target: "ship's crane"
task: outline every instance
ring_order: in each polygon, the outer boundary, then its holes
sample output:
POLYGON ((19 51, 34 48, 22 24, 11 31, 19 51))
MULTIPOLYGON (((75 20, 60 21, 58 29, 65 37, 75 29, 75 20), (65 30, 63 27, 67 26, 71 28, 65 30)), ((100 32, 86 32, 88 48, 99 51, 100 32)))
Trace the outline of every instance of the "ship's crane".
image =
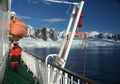
POLYGON ((58 55, 56 54, 57 55, 54 54, 48 55, 49 57, 47 57, 46 61, 46 65, 47 63, 48 58, 50 57, 54 57, 55 59, 55 63, 61 67, 64 68, 67 60, 68 56, 72 43, 73 39, 75 35, 76 31, 79 21, 80 16, 83 8, 84 2, 83 0, 82 1, 78 3, 79 2, 72 2, 57 0, 45 0, 49 2, 60 3, 74 5, 72 13, 70 17, 70 18, 66 31, 65 36, 63 41, 62 46, 60 50, 58 55), (70 34, 70 30, 72 30, 71 34, 69 38, 69 41, 68 38, 68 34, 70 34), (74 17, 75 14, 77 15, 75 16, 74 17), (77 12, 77 14, 75 13, 77 12))

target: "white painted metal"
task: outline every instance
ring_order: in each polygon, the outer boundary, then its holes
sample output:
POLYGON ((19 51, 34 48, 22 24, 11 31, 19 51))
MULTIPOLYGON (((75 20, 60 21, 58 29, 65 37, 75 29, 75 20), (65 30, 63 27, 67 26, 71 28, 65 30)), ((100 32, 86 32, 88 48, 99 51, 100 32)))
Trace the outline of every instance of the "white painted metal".
MULTIPOLYGON (((63 68, 64 68, 67 60, 68 56, 72 43, 75 33, 75 32, 77 28, 77 26, 80 16, 84 3, 84 1, 79 2, 81 3, 72 4, 74 5, 72 13, 67 27, 65 36, 63 41, 62 46, 59 52, 58 57, 56 60, 55 59, 56 64, 62 67, 63 68), (72 29, 72 33, 70 39, 71 40, 66 40, 68 39, 67 36, 70 32, 71 28, 72 29), (78 10, 76 18, 74 15, 76 11, 77 10, 78 10), (68 43, 67 45, 66 47, 66 43, 68 43), (58 58, 60 59, 58 60, 57 61, 58 58), (73 27, 72 25, 73 23, 73 27)), ((68 3, 68 2, 64 1, 52 0, 46 0, 48 1, 58 3, 68 3)), ((46 59, 47 62, 47 59, 51 56, 48 55, 46 59)), ((51 57, 53 57, 52 54, 51 57)), ((69 2, 69 4, 70 3, 72 2, 69 2)))
POLYGON ((65 36, 63 41, 62 46, 59 53, 59 57, 61 57, 64 50, 65 45, 67 41, 67 36, 70 30, 73 20, 76 8, 76 6, 74 6, 70 19, 66 30, 65 36))
MULTIPOLYGON (((77 26, 80 16, 84 3, 84 1, 83 0, 79 3, 75 2, 76 3, 71 2, 56 0, 45 0, 49 2, 60 3, 70 4, 74 5, 72 13, 67 27, 65 36, 63 41, 62 46, 60 50, 58 55, 60 59, 61 59, 60 62, 61 60, 65 60, 64 61, 62 64, 57 64, 60 65, 63 69, 65 65, 67 60, 68 56, 72 43, 74 36, 77 26), (70 33, 70 29, 74 29, 72 30, 72 34, 69 41, 67 39, 67 35, 70 33), (75 13, 78 8, 78 12, 76 18, 74 16, 75 13), (68 41, 68 46, 66 48, 65 53, 64 50, 64 49, 66 45, 67 41, 68 41), (75 19, 74 25, 72 27, 73 20, 75 19), (64 54, 62 53, 64 52, 64 54)), ((59 62, 59 61, 57 61, 56 62, 60 63, 59 62)), ((48 59, 48 58, 49 57, 45 58, 48 59)))
MULTIPOLYGON (((72 30, 72 34, 71 34, 70 40, 69 39, 68 46, 66 47, 66 50, 64 56, 62 56, 65 61, 62 65, 63 69, 66 63, 70 49, 72 44, 72 42, 75 34, 75 31, 76 31, 77 25, 80 17, 81 12, 84 4, 84 1, 81 1, 77 6, 78 7, 78 12, 77 12, 77 15, 75 19, 75 22, 74 21, 73 30, 72 30)), ((61 51, 63 51, 64 49, 63 50, 61 49, 59 57, 61 55, 61 51)), ((72 26, 68 26, 68 29, 69 29, 69 27, 72 27, 72 26)), ((72 11, 77 10, 77 9, 75 9, 72 11)), ((64 46, 66 45, 63 43, 64 46)), ((74 18, 74 17, 71 17, 71 18, 74 18)), ((71 25, 71 24, 68 24, 68 25, 71 25)), ((68 33, 68 31, 66 33, 68 33)), ((76 5, 75 5, 76 6, 76 5)), ((75 13, 74 13, 75 14, 75 13)))
POLYGON ((66 72, 65 74, 65 84, 67 84, 68 78, 68 74, 66 72))
POLYGON ((7 59, 6 61, 9 51, 9 38, 8 36, 9 32, 8 34, 9 30, 8 32, 9 26, 9 18, 10 4, 10 0, 0 0, 0 84, 2 84, 3 78, 5 74, 6 67, 6 63, 7 59))
POLYGON ((55 54, 49 54, 46 58, 45 63, 46 61, 46 66, 48 62, 48 58, 50 57, 54 59, 54 57, 57 57, 59 55, 55 54))
MULTIPOLYGON (((65 36, 63 41, 62 46, 60 50, 59 55, 57 55, 51 54, 46 57, 46 65, 47 67, 47 62, 49 57, 56 57, 55 61, 54 62, 55 64, 63 68, 64 68, 65 65, 67 60, 68 56, 72 43, 75 33, 77 26, 80 16, 81 12, 83 7, 84 1, 79 2, 81 3, 74 4, 73 10, 69 21, 65 36), (66 39, 68 39, 67 36, 70 32, 71 28, 72 30, 72 34, 69 41, 66 39), (74 15, 77 9, 78 11, 76 18, 74 15), (68 43, 67 47, 66 45, 67 41, 68 43), (66 46, 66 48, 64 51, 65 45, 66 46), (73 23, 73 27, 72 25, 73 23)), ((60 75, 59 74, 56 78, 56 76, 58 72, 60 74, 64 73, 63 72, 58 70, 59 69, 55 69, 55 71, 55 72, 54 72, 53 72, 52 76, 52 80, 55 82, 53 83, 60 84, 59 80, 62 79, 64 80, 61 82, 66 83, 67 83, 66 79, 60 75), (54 73, 56 72, 57 72, 57 73, 54 73)), ((61 2, 62 1, 51 0, 49 1, 60 3, 65 3, 63 1, 61 2)), ((48 79, 49 81, 49 76, 48 79)), ((47 70, 49 70, 48 68, 47 70)), ((49 83, 51 83, 50 81, 49 83)))
POLYGON ((37 84, 38 81, 40 84, 78 84, 82 83, 80 81, 80 79, 78 79, 75 81, 76 80, 73 80, 77 78, 74 78, 74 75, 72 75, 63 71, 59 70, 61 69, 56 68, 49 64, 47 66, 45 62, 41 60, 36 58, 37 57, 34 57, 31 55, 23 51, 22 52, 22 59, 27 66, 29 71, 30 70, 32 73, 33 71, 33 76, 36 77, 36 84, 37 84), (60 80, 59 78, 57 77, 60 77, 60 80), (57 80, 59 79, 59 81, 57 80))

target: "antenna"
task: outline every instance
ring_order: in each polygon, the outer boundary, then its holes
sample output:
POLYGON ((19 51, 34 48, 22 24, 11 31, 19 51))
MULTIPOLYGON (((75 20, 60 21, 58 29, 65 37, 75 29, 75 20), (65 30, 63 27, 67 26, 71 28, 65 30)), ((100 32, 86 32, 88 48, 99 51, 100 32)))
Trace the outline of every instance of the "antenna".
POLYGON ((58 0, 45 0, 45 1, 57 3, 62 3, 66 4, 77 5, 79 3, 75 2, 71 2, 58 0))

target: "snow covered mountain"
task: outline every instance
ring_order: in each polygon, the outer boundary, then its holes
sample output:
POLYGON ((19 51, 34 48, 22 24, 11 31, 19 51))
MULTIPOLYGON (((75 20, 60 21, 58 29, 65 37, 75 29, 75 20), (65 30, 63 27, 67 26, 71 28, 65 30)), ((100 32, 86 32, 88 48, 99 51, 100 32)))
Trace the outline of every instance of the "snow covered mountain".
POLYGON ((87 33, 87 39, 102 39, 100 40, 104 39, 114 41, 120 41, 120 34, 116 34, 106 33, 94 31, 92 32, 87 33))
POLYGON ((26 37, 30 37, 36 39, 42 39, 46 41, 49 39, 52 39, 54 41, 58 40, 57 34, 55 30, 56 29, 51 28, 53 29, 50 29, 46 27, 45 27, 41 29, 34 29, 32 26, 28 25, 26 37))
MULTIPOLYGON (((60 32, 56 32, 54 28, 50 28, 52 29, 45 27, 41 29, 36 29, 29 25, 28 26, 27 33, 26 37, 30 37, 36 39, 42 39, 46 41, 49 39, 53 39, 51 40, 56 41, 59 39, 63 39, 65 35, 66 30, 65 32, 65 30, 60 32)), ((114 35, 116 34, 106 33, 94 31, 90 32, 86 32, 87 34, 87 39, 106 39, 116 41, 120 41, 120 34, 118 34, 114 35)))
MULTIPOLYGON (((90 32, 86 32, 87 36, 87 39, 105 39, 115 41, 120 41, 120 34, 116 34, 106 33, 94 31, 90 32)), ((61 32, 58 32, 58 38, 63 38, 65 34, 65 30, 61 32)))
MULTIPOLYGON (((45 27, 41 29, 36 29, 29 25, 28 24, 28 29, 26 37, 20 40, 19 43, 20 41, 20 46, 23 47, 61 47, 63 39, 65 35, 65 30, 60 32, 56 32, 54 28, 50 29, 50 28, 45 27)), ((95 47, 102 46, 120 46, 120 34, 115 34, 117 35, 109 33, 105 33, 94 31, 90 32, 86 32, 87 34, 87 47, 93 47, 97 46, 95 47)), ((77 38, 79 39, 74 39, 73 43, 72 48, 79 48, 80 43, 81 45, 82 39, 77 38)))

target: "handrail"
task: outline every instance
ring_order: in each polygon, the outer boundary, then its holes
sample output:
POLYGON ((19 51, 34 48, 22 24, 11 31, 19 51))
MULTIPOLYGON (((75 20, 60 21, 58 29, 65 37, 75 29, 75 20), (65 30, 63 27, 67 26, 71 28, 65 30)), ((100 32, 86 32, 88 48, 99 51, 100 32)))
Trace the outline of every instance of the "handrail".
MULTIPOLYGON (((56 65, 49 62, 48 63, 48 64, 64 72, 70 74, 68 75, 74 76, 74 77, 79 79, 84 82, 87 82, 89 84, 101 84, 99 83, 98 82, 91 79, 77 74, 67 69, 63 68, 60 67, 56 65)), ((24 52, 25 52, 31 55, 32 56, 33 56, 38 59, 45 63, 45 60, 43 58, 39 57, 37 57, 29 52, 24 50, 24 52)))

